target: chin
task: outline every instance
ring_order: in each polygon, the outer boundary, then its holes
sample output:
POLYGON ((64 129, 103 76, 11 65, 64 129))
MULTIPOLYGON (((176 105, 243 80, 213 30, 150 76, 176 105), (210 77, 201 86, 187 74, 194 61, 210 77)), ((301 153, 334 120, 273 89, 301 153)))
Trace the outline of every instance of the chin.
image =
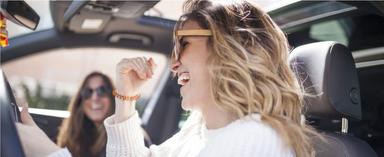
POLYGON ((182 105, 181 105, 183 110, 187 111, 191 111, 192 110, 190 106, 182 105))
POLYGON ((96 116, 89 116, 89 118, 92 122, 97 123, 103 122, 105 118, 98 115, 94 115, 96 116))
POLYGON ((193 103, 190 103, 182 101, 181 106, 183 110, 187 111, 191 111, 195 109, 194 105, 191 104, 193 103))
POLYGON ((91 120, 95 123, 103 123, 104 118, 101 118, 97 117, 99 118, 94 118, 91 120))

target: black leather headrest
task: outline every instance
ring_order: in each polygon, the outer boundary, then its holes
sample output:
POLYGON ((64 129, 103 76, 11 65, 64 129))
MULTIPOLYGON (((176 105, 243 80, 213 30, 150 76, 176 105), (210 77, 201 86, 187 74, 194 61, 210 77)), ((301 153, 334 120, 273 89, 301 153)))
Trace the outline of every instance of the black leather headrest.
POLYGON ((295 48, 291 53, 289 59, 291 66, 301 82, 304 89, 309 95, 305 96, 305 104, 304 112, 307 117, 319 119, 338 119, 342 117, 348 118, 361 119, 361 108, 360 91, 357 74, 354 61, 351 53, 348 48, 336 42, 327 41, 325 42, 319 42, 305 45, 295 48))

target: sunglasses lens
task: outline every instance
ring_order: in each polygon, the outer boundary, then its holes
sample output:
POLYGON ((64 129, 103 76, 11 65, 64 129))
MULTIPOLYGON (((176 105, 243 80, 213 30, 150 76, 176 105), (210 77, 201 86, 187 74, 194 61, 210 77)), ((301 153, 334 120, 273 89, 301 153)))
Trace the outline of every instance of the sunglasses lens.
POLYGON ((88 88, 84 88, 81 92, 81 96, 85 99, 90 99, 88 98, 92 97, 93 92, 96 92, 97 96, 100 97, 106 96, 108 92, 112 91, 108 89, 110 88, 104 87, 106 86, 102 86, 100 87, 99 87, 95 89, 88 88))
POLYGON ((93 90, 89 88, 84 88, 81 93, 81 96, 85 99, 87 99, 91 97, 93 92, 93 90))
POLYGON ((106 95, 108 91, 108 89, 107 88, 102 86, 103 87, 100 87, 96 89, 95 89, 98 96, 101 97, 106 95))

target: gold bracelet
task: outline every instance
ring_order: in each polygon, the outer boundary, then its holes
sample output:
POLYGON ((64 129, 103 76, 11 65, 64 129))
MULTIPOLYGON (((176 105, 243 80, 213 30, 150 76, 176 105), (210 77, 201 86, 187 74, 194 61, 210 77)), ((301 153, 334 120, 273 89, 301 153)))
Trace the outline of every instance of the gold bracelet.
POLYGON ((113 91, 113 96, 115 96, 115 97, 124 101, 135 101, 139 99, 140 98, 140 94, 139 94, 132 96, 128 96, 122 95, 118 93, 117 92, 115 88, 113 91))

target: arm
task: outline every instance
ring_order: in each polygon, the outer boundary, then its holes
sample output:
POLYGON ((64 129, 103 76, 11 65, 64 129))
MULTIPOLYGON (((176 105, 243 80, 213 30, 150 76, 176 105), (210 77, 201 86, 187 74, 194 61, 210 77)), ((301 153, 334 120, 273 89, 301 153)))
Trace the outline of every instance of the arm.
POLYGON ((19 135, 23 148, 25 155, 29 157, 42 157, 46 156, 53 157, 71 157, 71 155, 67 149, 60 149, 56 144, 51 141, 48 137, 36 124, 28 112, 28 107, 24 106, 21 111, 20 114, 22 123, 16 123, 16 125, 19 135))
MULTIPOLYGON (((116 107, 114 115, 106 119, 104 123, 107 131, 108 140, 107 143, 107 156, 113 157, 124 156, 150 156, 150 150, 144 145, 144 139, 140 124, 140 120, 135 109, 136 100, 123 100, 116 97, 116 107)), ((116 71, 116 91, 119 95, 130 96, 134 96, 139 94, 139 88, 148 80, 152 77, 155 65, 152 59, 148 60, 144 58, 133 58, 129 59, 124 59, 117 64, 116 71)))
POLYGON ((116 115, 110 117, 104 121, 107 132, 108 139, 107 144, 107 157, 117 157, 121 156, 128 157, 126 156, 145 157, 150 156, 150 149, 146 148, 144 142, 144 137, 141 129, 140 122, 137 112, 125 121, 118 123, 113 123, 116 118, 116 115))
POLYGON ((125 157, 129 156, 140 157, 145 157, 149 156, 154 157, 161 157, 168 156, 172 154, 177 156, 177 153, 180 153, 178 149, 184 147, 183 143, 189 138, 191 131, 193 135, 194 134, 192 130, 200 129, 201 123, 201 115, 198 113, 192 113, 187 120, 183 126, 180 131, 160 145, 152 145, 148 148, 144 146, 144 140, 141 128, 140 127, 140 120, 136 111, 130 118, 125 121, 118 123, 114 123, 115 115, 108 118, 104 121, 105 126, 107 131, 108 138, 107 147, 107 157, 125 157))

